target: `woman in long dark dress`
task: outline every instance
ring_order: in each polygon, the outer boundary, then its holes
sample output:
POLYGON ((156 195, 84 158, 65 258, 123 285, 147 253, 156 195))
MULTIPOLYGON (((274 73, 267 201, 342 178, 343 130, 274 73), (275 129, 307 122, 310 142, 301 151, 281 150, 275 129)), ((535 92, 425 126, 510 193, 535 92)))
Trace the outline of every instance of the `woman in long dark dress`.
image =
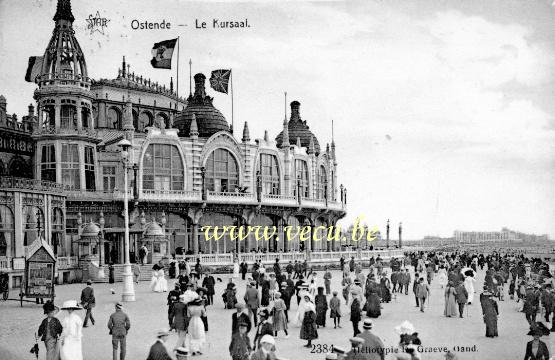
POLYGON ((381 299, 383 302, 388 303, 391 301, 391 295, 390 288, 391 286, 390 281, 387 277, 386 273, 384 272, 381 279, 380 279, 381 299))
POLYGON ((322 287, 318 287, 317 292, 318 290, 318 293, 315 298, 316 316, 316 322, 317 328, 320 326, 325 327, 326 315, 327 309, 328 311, 328 305, 326 297, 326 295, 324 295, 324 288, 322 287))
POLYGON ((380 298, 378 292, 379 286, 372 282, 367 290, 368 295, 366 301, 366 308, 367 316, 371 318, 378 318, 381 314, 381 305, 380 298))
POLYGON ((486 337, 498 337, 497 319, 499 314, 497 302, 491 298, 492 294, 488 291, 486 291, 481 295, 485 295, 484 296, 481 302, 483 314, 484 321, 486 325, 486 337))
POLYGON ((226 309, 234 309, 237 302, 236 293, 236 287, 234 283, 231 282, 227 284, 227 287, 225 293, 225 301, 226 309))
POLYGON ((287 285, 287 282, 282 282, 281 285, 281 297, 283 300, 285 304, 286 308, 285 313, 286 321, 289 322, 288 316, 288 312, 290 308, 292 294, 293 294, 290 289, 287 285))
POLYGON ((305 309, 301 327, 300 332, 300 339, 308 341, 305 347, 312 347, 311 341, 318 338, 318 335, 315 322, 316 318, 316 309, 311 297, 309 294, 305 294, 304 297, 305 303, 304 307, 305 309))
POLYGON ((356 337, 360 332, 358 325, 361 320, 361 308, 360 304, 359 299, 355 297, 352 302, 351 304, 351 308, 350 321, 352 322, 354 337, 356 337))
POLYGON ((263 280, 261 282, 262 291, 261 294, 261 306, 264 307, 269 305, 270 299, 270 281, 264 277, 263 276, 263 280))

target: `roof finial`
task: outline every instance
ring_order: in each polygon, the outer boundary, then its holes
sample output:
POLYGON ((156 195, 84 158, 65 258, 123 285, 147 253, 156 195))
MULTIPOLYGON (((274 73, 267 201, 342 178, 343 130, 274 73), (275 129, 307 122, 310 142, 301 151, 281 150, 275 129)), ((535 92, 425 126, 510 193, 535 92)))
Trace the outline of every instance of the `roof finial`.
POLYGON ((126 76, 126 65, 125 56, 123 56, 122 65, 122 77, 125 78, 126 76))
POLYGON ((71 10, 71 5, 70 0, 58 0, 57 5, 57 7, 55 15, 53 19, 55 21, 62 20, 66 20, 72 22, 75 20, 71 10))
POLYGON ((315 154, 315 147, 314 140, 314 136, 311 136, 310 138, 308 150, 308 154, 315 154))
POLYGON ((301 142, 300 137, 297 137, 296 144, 297 147, 300 148, 301 148, 301 142))
POLYGON ((243 143, 249 142, 250 140, 250 135, 248 125, 248 124, 245 120, 244 126, 242 140, 243 143))
POLYGON ((265 142, 269 142, 269 139, 268 130, 265 130, 264 135, 264 140, 265 142))
POLYGON ((193 112, 190 128, 190 137, 195 139, 198 138, 199 133, 198 131, 198 127, 196 117, 196 116, 193 112))

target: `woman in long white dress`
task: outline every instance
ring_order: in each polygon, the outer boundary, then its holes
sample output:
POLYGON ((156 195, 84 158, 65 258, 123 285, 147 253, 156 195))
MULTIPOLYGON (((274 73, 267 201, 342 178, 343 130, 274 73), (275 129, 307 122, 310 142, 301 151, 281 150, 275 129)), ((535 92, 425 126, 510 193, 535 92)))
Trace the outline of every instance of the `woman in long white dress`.
POLYGON ((441 287, 442 288, 443 288, 447 285, 448 279, 447 272, 444 266, 442 265, 441 265, 438 271, 438 281, 441 287))
POLYGON ((310 301, 306 301, 305 297, 308 297, 310 300, 310 295, 308 291, 304 290, 300 292, 300 294, 301 300, 300 300, 295 318, 295 322, 297 326, 301 327, 305 313, 305 312, 310 306, 310 301))
POLYGON ((168 290, 167 280, 165 279, 165 275, 163 267, 158 270, 158 276, 157 274, 158 280, 155 292, 167 292, 168 290))
POLYGON ((152 291, 156 291, 156 290, 158 286, 158 271, 159 269, 157 265, 154 265, 151 278, 150 287, 152 291))
POLYGON ((239 264, 238 259, 234 259, 233 268, 233 278, 235 278, 235 279, 239 277, 239 264))
POLYGON ((468 305, 470 305, 473 301, 474 296, 475 292, 474 285, 476 280, 475 280, 473 276, 467 276, 465 277, 464 286, 468 293, 468 305))
POLYGON ((200 299, 196 299, 188 304, 187 312, 189 317, 190 317, 188 329, 189 343, 189 348, 192 354, 193 355, 202 354, 202 348, 206 341, 206 336, 205 331, 204 324, 201 317, 206 315, 204 308, 200 299))
POLYGON ((80 316, 73 312, 76 310, 82 310, 82 308, 78 305, 76 300, 69 300, 64 303, 61 309, 67 311, 67 316, 62 321, 63 330, 60 339, 60 345, 61 343, 60 352, 61 360, 83 360, 82 351, 82 346, 81 342, 83 322, 80 316))

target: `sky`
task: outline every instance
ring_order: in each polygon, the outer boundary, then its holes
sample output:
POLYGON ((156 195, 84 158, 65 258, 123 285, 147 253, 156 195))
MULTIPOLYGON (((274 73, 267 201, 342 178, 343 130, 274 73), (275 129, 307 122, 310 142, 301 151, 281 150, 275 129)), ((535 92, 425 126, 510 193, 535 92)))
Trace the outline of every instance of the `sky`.
MULTIPOLYGON (((300 111, 322 146, 331 141, 333 118, 339 180, 348 190, 348 213, 342 224, 349 224, 362 215, 368 224, 383 229, 389 217, 394 228, 402 221, 404 239, 418 239, 426 235, 452 236, 454 230, 496 231, 505 226, 520 231, 555 236, 555 48, 555 8, 550 0, 466 0, 291 2, 276 1, 222 2, 73 0, 75 34, 85 54, 91 78, 116 78, 123 54, 134 72, 166 84, 177 71, 152 69, 150 63, 152 43, 180 36, 180 94, 188 95, 188 59, 192 59, 192 74, 222 68, 233 68, 235 136, 240 139, 244 121, 248 122, 251 138, 262 138, 266 129, 273 139, 282 129, 285 90, 288 102, 299 100, 300 111), (133 20, 172 23, 171 30, 132 30, 133 20), (88 31, 86 18, 97 13, 110 20, 103 33, 88 31), (249 29, 212 29, 213 19, 237 21, 248 19, 249 29), (195 29, 195 19, 208 22, 208 29, 195 29)), ((25 115, 36 85, 24 82, 28 56, 42 56, 52 33, 56 1, 0 0, 0 93, 7 97, 9 113, 25 115)), ((231 97, 208 90, 217 108, 231 121, 231 97)))

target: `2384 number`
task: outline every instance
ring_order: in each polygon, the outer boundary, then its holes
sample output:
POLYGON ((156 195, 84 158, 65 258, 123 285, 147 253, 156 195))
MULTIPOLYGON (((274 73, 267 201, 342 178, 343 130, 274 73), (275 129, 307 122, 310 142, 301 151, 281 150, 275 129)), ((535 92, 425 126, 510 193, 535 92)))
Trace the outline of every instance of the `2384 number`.
POLYGON ((312 344, 312 348, 311 353, 318 353, 316 354, 332 352, 334 347, 332 343, 331 345, 325 344, 312 344))

